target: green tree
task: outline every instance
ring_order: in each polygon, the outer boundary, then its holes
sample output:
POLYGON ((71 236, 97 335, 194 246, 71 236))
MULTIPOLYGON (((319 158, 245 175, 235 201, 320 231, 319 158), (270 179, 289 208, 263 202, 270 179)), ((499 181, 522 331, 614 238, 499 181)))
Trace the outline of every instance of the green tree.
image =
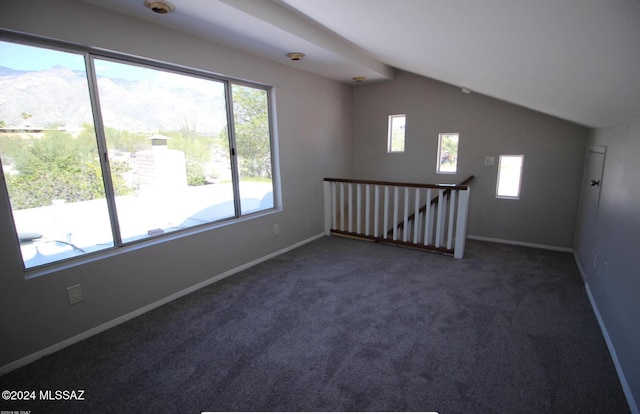
POLYGON ((458 155, 458 134, 452 135, 443 135, 441 143, 441 164, 455 165, 458 155))
POLYGON ((108 147, 110 151, 117 150, 125 152, 134 153, 151 147, 150 143, 146 137, 139 134, 135 134, 125 130, 121 130, 110 127, 105 127, 105 135, 108 147))
POLYGON ((0 138, 0 154, 3 158, 3 162, 7 163, 11 163, 14 158, 13 155, 19 152, 21 146, 23 141, 17 134, 3 134, 0 138))
POLYGON ((21 115, 21 116, 25 122, 32 118, 32 115, 26 112, 22 112, 21 115))
POLYGON ((233 85, 234 125, 240 177, 265 178, 271 179, 272 175, 271 166, 271 154, 269 130, 268 107, 267 94, 264 90, 248 87, 233 85))
POLYGON ((162 134, 171 138, 168 142, 168 148, 181 151, 185 154, 187 179, 188 185, 195 186, 207 184, 206 176, 207 174, 207 163, 210 161, 212 153, 212 142, 211 138, 198 133, 195 125, 190 124, 186 119, 179 131, 163 132, 162 134))
MULTIPOLYGON (((71 203, 105 197, 101 169, 95 139, 91 131, 86 129, 76 137, 61 131, 46 131, 42 137, 21 140, 21 145, 10 148, 7 157, 16 173, 6 174, 7 183, 13 208, 22 209, 51 205, 53 200, 61 199, 71 203)), ((124 164, 112 163, 111 168, 115 194, 125 194, 130 192, 123 177, 128 167, 124 164)))

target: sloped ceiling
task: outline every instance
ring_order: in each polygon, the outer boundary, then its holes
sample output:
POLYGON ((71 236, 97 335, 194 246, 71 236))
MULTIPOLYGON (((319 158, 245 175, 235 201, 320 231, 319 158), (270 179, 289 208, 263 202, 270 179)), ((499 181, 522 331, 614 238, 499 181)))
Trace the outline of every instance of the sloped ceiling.
POLYGON ((155 14, 145 7, 143 0, 82 0, 87 3, 157 23, 346 83, 353 83, 352 77, 363 76, 370 82, 393 79, 393 67, 435 79, 591 127, 614 125, 640 116, 640 0, 324 0, 170 0, 177 9, 168 15, 155 14), (306 58, 298 62, 287 61, 286 52, 305 52, 306 58))

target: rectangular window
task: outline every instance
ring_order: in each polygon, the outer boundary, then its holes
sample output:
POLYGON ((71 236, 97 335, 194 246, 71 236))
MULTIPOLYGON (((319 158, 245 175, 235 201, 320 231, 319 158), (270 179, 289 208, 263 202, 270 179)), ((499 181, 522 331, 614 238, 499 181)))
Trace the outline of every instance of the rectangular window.
POLYGON ((272 148, 270 128, 269 91, 260 86, 215 78, 206 74, 123 60, 116 57, 99 57, 75 48, 64 51, 0 41, 0 102, 7 103, 0 106, 0 157, 24 264, 27 269, 110 248, 117 248, 133 242, 274 207, 272 172, 272 148))
POLYGON ((459 133, 440 133, 438 140, 437 169, 437 173, 444 174, 452 174, 457 172, 457 168, 459 133))
POLYGON ((524 155, 500 155, 499 161, 496 196, 499 198, 519 199, 520 194, 521 180, 524 155))
POLYGON ((404 152, 405 148, 405 132, 406 116, 403 114, 396 115, 390 115, 388 119, 388 140, 387 151, 388 153, 397 152, 404 152))
POLYGON ((232 96, 234 108, 234 127, 237 156, 241 205, 241 213, 246 214, 251 212, 274 207, 272 191, 273 187, 272 178, 272 169, 271 146, 269 130, 268 103, 267 91, 246 86, 234 85, 232 87, 232 96))

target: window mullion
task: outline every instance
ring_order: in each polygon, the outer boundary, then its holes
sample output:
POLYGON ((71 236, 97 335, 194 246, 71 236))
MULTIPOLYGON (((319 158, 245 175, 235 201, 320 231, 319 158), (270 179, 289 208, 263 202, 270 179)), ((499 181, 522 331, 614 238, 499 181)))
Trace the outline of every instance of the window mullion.
POLYGON ((236 217, 240 217, 241 213, 241 206, 239 182, 239 175, 236 140, 235 133, 235 124, 234 107, 232 93, 232 88, 230 82, 226 81, 225 84, 225 94, 227 105, 227 115, 228 135, 231 164, 231 170, 233 190, 235 215, 236 217))
POLYGON ((105 189, 105 194, 109 215, 114 245, 118 247, 122 246, 122 241, 115 200, 115 194, 112 181, 105 133, 99 99, 97 79, 93 58, 90 54, 85 54, 85 59, 89 90, 94 122, 94 125, 98 148, 103 181, 105 189))
POLYGON ((272 89, 267 89, 267 100, 268 122, 269 136, 270 158, 270 164, 272 181, 273 207, 275 208, 278 204, 277 194, 280 192, 276 189, 279 187, 279 168, 276 159, 278 152, 276 147, 277 143, 275 139, 275 124, 274 126, 275 114, 272 98, 272 89))

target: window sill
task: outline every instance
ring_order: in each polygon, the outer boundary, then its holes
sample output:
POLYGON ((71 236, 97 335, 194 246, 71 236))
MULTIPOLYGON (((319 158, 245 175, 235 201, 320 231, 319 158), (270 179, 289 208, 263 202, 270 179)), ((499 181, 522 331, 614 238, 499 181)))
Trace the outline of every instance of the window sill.
POLYGON ((130 252, 168 242, 233 225, 246 221, 255 219, 267 216, 281 212, 282 208, 274 208, 266 210, 260 211, 236 218, 232 218, 160 235, 124 245, 121 247, 114 247, 53 263, 40 266, 24 270, 24 276, 25 280, 29 280, 61 271, 77 267, 130 252))

